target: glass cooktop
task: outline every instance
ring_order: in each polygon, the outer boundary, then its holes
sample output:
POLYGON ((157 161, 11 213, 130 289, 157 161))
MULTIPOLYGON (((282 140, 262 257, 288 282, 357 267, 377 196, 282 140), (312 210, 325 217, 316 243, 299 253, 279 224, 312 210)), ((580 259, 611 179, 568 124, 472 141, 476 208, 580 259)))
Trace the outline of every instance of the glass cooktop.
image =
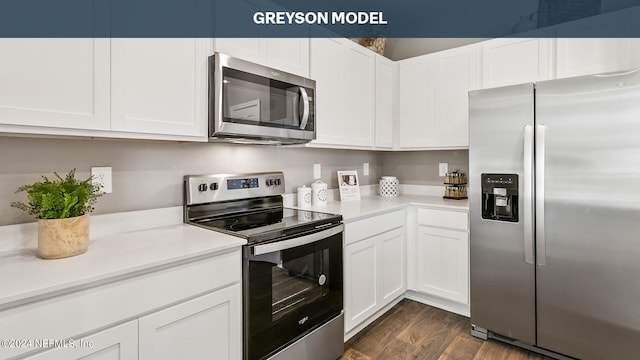
POLYGON ((212 219, 204 219, 197 221, 197 224, 209 228, 222 231, 233 235, 242 237, 247 239, 249 243, 253 243, 273 240, 296 235, 314 230, 316 228, 326 226, 333 223, 338 223, 342 221, 342 216, 338 215, 306 210, 301 210, 286 208, 276 208, 223 216, 212 219))

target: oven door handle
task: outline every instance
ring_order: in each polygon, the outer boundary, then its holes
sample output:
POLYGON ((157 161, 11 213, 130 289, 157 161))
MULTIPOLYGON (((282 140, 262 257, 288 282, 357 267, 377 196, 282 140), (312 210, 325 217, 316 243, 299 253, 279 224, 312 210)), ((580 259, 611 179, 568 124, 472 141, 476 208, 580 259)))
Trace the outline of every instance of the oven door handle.
POLYGON ((274 242, 262 245, 257 245, 253 246, 253 255, 260 255, 288 249, 312 243, 332 236, 340 233, 344 231, 344 225, 340 223, 340 225, 324 230, 299 237, 297 237, 286 240, 274 242))

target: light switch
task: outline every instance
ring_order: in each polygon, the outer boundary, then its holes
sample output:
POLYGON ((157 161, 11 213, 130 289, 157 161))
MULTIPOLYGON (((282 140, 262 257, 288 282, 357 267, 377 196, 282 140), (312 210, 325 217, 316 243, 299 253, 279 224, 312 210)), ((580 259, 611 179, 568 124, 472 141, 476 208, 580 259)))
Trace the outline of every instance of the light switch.
POLYGON ((363 168, 363 175, 365 176, 369 176, 369 163, 364 163, 363 168))

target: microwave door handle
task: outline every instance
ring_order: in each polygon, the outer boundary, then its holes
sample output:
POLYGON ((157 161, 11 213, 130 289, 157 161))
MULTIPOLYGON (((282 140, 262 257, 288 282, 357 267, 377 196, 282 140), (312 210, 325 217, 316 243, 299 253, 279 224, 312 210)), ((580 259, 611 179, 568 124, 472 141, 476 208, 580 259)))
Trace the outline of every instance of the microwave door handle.
POLYGON ((305 129, 309 118, 310 104, 308 95, 305 88, 301 87, 300 86, 300 91, 301 97, 303 101, 303 114, 301 119, 300 126, 299 128, 303 130, 305 129))

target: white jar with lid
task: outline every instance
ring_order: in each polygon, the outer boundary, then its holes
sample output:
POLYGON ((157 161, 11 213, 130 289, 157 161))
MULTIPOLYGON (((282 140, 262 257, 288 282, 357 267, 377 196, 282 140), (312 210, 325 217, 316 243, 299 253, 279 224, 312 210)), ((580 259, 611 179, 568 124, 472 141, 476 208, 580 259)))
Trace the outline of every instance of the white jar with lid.
POLYGON ((312 203, 312 189, 303 185, 303 187, 301 187, 297 188, 297 203, 299 208, 307 208, 311 207, 312 203))
POLYGON ((312 194, 312 202, 313 206, 326 206, 327 204, 328 188, 327 184, 320 180, 318 180, 311 184, 312 194))

